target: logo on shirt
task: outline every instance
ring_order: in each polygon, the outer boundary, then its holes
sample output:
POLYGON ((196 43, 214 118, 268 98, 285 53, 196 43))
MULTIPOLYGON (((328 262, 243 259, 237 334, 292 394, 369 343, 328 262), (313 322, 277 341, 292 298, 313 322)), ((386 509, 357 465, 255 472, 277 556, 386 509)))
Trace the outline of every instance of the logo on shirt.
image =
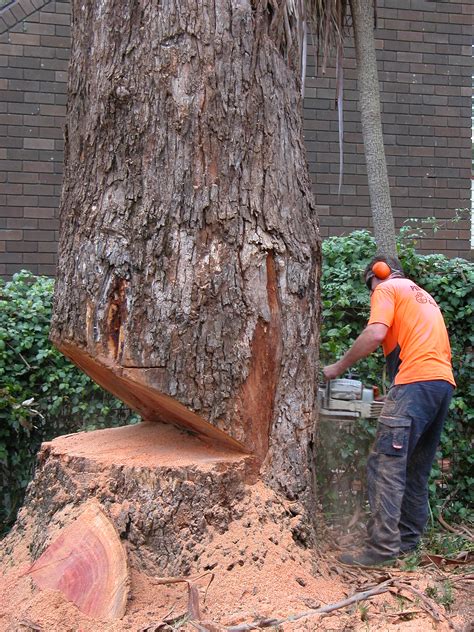
POLYGON ((410 289, 415 292, 416 292, 415 299, 418 303, 423 304, 428 303, 436 307, 437 305, 436 303, 428 293, 418 286, 413 284, 414 285, 410 285, 410 289))

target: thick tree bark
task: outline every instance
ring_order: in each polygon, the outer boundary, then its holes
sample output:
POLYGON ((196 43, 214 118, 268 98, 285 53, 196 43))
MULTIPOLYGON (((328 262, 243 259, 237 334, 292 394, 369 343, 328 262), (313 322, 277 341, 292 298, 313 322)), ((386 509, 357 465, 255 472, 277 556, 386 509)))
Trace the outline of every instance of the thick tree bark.
POLYGON ((311 504, 311 444, 316 408, 320 244, 301 135, 298 34, 292 20, 283 21, 270 4, 236 0, 175 1, 168 3, 113 0, 90 3, 73 0, 73 37, 66 136, 66 161, 61 211, 59 268, 51 336, 56 345, 93 378, 141 413, 144 419, 172 422, 254 455, 254 463, 275 488, 311 504))
POLYGON ((168 424, 156 423, 143 423, 138 425, 63 436, 43 445, 39 454, 37 472, 28 490, 25 506, 11 535, 12 541, 23 532, 28 534, 31 555, 36 559, 69 522, 72 509, 82 509, 92 497, 96 499, 126 545, 130 565, 152 574, 171 575, 189 574, 191 568, 196 571, 196 553, 200 556, 209 544, 215 530, 225 531, 238 514, 236 505, 246 497, 246 473, 249 457, 228 449, 209 445, 168 424))
POLYGON ((359 98, 362 130, 366 160, 369 192, 370 197, 375 239, 378 253, 387 256, 397 257, 394 221, 391 204, 390 191, 384 147, 381 117, 379 86, 374 37, 374 0, 350 0, 357 64, 359 98))

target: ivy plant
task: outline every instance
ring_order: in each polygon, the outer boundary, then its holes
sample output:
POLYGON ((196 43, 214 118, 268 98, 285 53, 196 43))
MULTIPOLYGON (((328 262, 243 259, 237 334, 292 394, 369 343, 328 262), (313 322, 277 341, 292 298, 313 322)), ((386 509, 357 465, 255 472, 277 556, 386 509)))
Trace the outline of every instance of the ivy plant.
POLYGON ((37 277, 25 271, 16 274, 10 282, 0 281, 0 528, 3 532, 13 521, 33 471, 36 454, 41 442, 75 431, 102 428, 134 422, 138 419, 124 404, 103 390, 78 369, 53 347, 48 338, 54 280, 46 277, 37 277))

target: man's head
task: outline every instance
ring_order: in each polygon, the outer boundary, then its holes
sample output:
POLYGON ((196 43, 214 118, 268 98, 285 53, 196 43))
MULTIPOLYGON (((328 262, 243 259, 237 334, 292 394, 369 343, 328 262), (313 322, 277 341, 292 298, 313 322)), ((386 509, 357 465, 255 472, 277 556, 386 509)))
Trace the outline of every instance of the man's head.
POLYGON ((372 289, 372 280, 375 279, 380 281, 385 280, 388 278, 404 278, 404 274, 402 266, 399 260, 394 257, 388 257, 376 255, 367 266, 364 272, 364 276, 365 282, 370 292, 372 289))

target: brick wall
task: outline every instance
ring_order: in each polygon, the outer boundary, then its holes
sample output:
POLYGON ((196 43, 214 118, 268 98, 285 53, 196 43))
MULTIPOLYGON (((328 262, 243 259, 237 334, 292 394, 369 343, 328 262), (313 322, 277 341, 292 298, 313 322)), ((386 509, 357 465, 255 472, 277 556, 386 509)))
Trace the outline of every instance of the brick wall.
MULTIPOLYGON (((386 152, 391 188, 393 209, 398 228, 406 219, 436 216, 443 225, 420 242, 421 250, 469 257, 470 226, 468 218, 454 224, 450 220, 458 208, 470 208, 471 146, 471 46, 472 3, 419 0, 378 0, 377 54, 379 66, 386 152)), ((0 276, 8 276, 23 267, 40 274, 53 275, 55 271, 59 200, 63 157, 62 127, 65 113, 70 12, 69 1, 17 0, 0 11, 0 276)), ((349 41, 346 52, 344 117, 345 145, 344 181, 341 198, 337 194, 339 159, 337 114, 334 108, 334 68, 330 66, 325 76, 314 77, 314 50, 310 46, 304 108, 307 155, 319 211, 322 236, 342 234, 357 228, 367 228, 371 225, 365 164, 359 119, 353 50, 349 41)))
POLYGON ((53 275, 55 271, 58 222, 57 213, 60 192, 63 155, 63 123, 65 114, 67 70, 70 44, 70 2, 35 0, 20 0, 2 9, 0 16, 0 275, 9 276, 23 267, 35 273, 53 275))
MULTIPOLYGON (((378 0, 377 51, 381 95, 384 138, 394 216, 398 229, 406 220, 436 216, 439 225, 436 231, 426 229, 427 236, 420 243, 420 251, 443 252, 451 256, 470 257, 471 165, 471 70, 472 3, 422 0, 378 0), (450 220, 459 208, 467 210, 463 220, 454 223, 450 220)), ((371 227, 367 180, 358 108, 353 45, 349 42, 346 51, 344 90, 344 184, 338 200, 339 157, 337 112, 334 108, 334 67, 329 67, 326 76, 314 78, 314 49, 310 48, 304 108, 307 153, 316 201, 318 205, 322 236, 345 234, 354 229, 371 227)))

